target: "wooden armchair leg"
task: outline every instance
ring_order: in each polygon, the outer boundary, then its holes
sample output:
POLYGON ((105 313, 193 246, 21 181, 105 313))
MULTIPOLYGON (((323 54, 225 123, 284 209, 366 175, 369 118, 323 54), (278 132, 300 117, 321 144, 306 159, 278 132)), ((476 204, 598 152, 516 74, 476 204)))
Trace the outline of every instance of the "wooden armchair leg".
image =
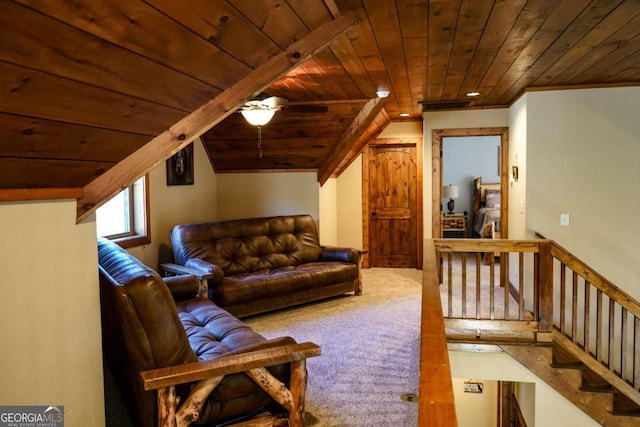
POLYGON ((290 423, 290 427, 304 427, 305 399, 308 375, 307 376, 306 359, 303 360, 297 361, 291 363, 291 373, 290 388, 294 403, 289 415, 290 423))
POLYGON ((174 385, 157 389, 158 413, 158 426, 167 427, 176 427, 176 415, 177 399, 174 385))

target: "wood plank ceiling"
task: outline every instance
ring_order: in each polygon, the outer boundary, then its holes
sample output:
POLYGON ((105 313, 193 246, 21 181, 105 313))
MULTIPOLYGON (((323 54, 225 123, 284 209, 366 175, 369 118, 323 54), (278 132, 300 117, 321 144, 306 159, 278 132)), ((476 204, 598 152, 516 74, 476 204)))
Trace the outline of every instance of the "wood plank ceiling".
POLYGON ((637 85, 640 81, 640 1, 636 0, 196 0, 78 0, 61 2, 52 0, 0 1, 0 156, 0 201, 70 194, 80 199, 79 217, 88 214, 119 189, 155 167, 199 135, 216 172, 268 170, 317 171, 319 183, 339 174, 360 150, 391 121, 420 119, 423 109, 508 107, 523 91, 579 85, 637 85), (262 92, 288 100, 270 123, 261 128, 263 156, 259 156, 257 131, 235 112, 246 101, 262 92), (389 90, 390 96, 382 101, 375 96, 378 89, 389 90), (319 106, 326 106, 326 112, 308 112, 319 106), (473 99, 465 95, 476 90, 481 94, 473 99))

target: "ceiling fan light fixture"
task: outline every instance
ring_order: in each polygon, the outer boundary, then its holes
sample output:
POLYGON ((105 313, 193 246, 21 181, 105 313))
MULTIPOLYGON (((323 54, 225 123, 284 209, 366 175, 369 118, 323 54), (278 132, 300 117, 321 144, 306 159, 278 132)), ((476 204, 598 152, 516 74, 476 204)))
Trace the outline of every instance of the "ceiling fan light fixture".
POLYGON ((271 120, 275 113, 274 109, 267 108, 259 106, 250 106, 252 107, 245 108, 240 111, 243 116, 247 121, 250 124, 254 126, 262 126, 266 124, 271 120))

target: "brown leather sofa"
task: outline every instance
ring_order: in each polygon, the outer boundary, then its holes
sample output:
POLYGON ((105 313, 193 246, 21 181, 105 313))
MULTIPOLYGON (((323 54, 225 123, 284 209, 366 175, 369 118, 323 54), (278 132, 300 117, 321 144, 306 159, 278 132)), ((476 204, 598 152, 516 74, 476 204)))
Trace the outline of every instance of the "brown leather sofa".
POLYGON ((284 216, 230 220, 176 225, 170 233, 175 262, 189 269, 208 274, 208 295, 210 299, 236 316, 241 317, 352 292, 361 295, 360 262, 361 251, 351 248, 320 246, 316 224, 310 215, 284 216))
POLYGON ((198 297, 200 282, 192 276, 179 276, 163 278, 111 241, 100 238, 98 242, 99 273, 104 357, 120 391, 138 425, 145 426, 162 425, 174 425, 176 419, 196 420, 194 425, 210 425, 240 419, 266 411, 279 417, 283 414, 288 417, 290 425, 303 425, 304 394, 306 386, 306 357, 319 356, 320 348, 311 343, 297 344, 291 337, 285 337, 268 340, 205 297, 198 297), (262 386, 268 382, 278 393, 262 386), (175 396, 183 405, 177 408, 175 396), (290 388, 282 391, 282 385, 290 388))

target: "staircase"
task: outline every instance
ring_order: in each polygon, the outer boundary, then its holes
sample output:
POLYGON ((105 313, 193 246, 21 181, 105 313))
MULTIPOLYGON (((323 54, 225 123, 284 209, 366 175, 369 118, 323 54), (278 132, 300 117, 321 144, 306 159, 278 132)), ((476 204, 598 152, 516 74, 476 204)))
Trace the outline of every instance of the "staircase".
POLYGON ((614 388, 608 381, 588 367, 560 344, 554 343, 550 345, 525 346, 521 345, 499 345, 505 352, 517 360, 561 394, 603 426, 640 426, 640 406, 632 400, 614 388))

